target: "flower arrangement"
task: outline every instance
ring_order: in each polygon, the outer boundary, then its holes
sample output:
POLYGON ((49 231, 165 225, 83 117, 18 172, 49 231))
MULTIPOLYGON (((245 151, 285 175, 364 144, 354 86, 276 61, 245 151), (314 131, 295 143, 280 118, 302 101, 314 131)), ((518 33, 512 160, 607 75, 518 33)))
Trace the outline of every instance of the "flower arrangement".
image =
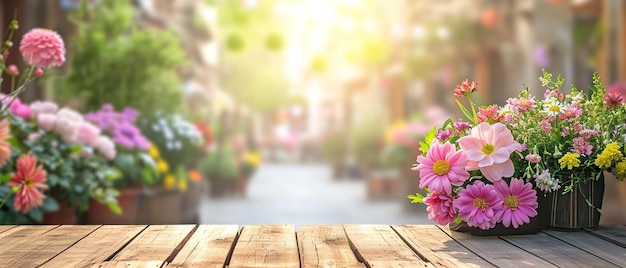
POLYGON ((494 227, 499 223, 506 227, 516 228, 530 222, 530 218, 537 216, 537 191, 548 193, 561 189, 560 194, 571 192, 576 186, 600 179, 603 171, 611 171, 622 181, 626 176, 626 160, 623 153, 626 134, 626 109, 623 105, 625 98, 618 90, 605 90, 596 74, 588 93, 573 87, 568 94, 561 90, 564 80, 560 75, 554 82, 551 75, 544 71, 540 80, 547 89, 542 99, 530 95, 528 88, 522 90, 518 98, 510 98, 504 106, 493 105, 476 108, 470 97, 477 89, 478 83, 465 81, 455 89, 454 95, 459 98, 468 97, 470 106, 469 110, 457 100, 457 104, 469 122, 448 119, 441 128, 435 127, 420 144, 420 148, 424 153, 416 159, 418 163, 413 169, 420 172, 420 187, 429 190, 425 198, 418 194, 407 196, 414 202, 426 203, 429 218, 441 224, 464 221, 470 226, 486 230, 494 227))
POLYGON ((85 119, 97 125, 115 144, 117 153, 112 163, 123 175, 122 179, 116 181, 116 188, 120 189, 128 187, 147 186, 153 185, 158 179, 157 164, 155 159, 149 154, 150 144, 148 139, 142 134, 140 129, 135 124, 138 114, 134 109, 127 107, 121 112, 116 112, 111 104, 104 104, 100 110, 86 114, 85 119))

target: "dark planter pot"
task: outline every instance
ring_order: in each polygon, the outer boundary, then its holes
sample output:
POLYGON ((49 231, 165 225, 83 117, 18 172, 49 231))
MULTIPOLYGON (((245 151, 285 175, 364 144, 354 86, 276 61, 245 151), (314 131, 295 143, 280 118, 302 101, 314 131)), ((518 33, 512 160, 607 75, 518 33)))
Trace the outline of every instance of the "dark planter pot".
POLYGON ((239 196, 245 196, 247 191, 248 184, 249 178, 245 176, 238 176, 235 180, 235 194, 239 196))
POLYGON ((605 183, 602 174, 598 180, 591 180, 587 183, 583 184, 575 185, 569 193, 563 195, 563 187, 549 197, 550 209, 550 220, 549 227, 565 230, 577 230, 583 228, 597 228, 599 224, 601 213, 597 210, 601 209, 602 205, 605 183), (587 205, 587 199, 593 206, 587 205))
POLYGON ((106 204, 102 204, 92 199, 90 203, 89 209, 86 214, 86 224, 135 224, 139 202, 142 192, 142 187, 132 187, 130 188, 121 189, 118 199, 118 203, 122 210, 122 214, 116 214, 111 211, 106 204))
POLYGON ((213 197, 219 197, 230 196, 234 194, 235 190, 235 179, 233 178, 212 178, 210 181, 210 196, 213 197))
POLYGON ((466 222, 458 223, 450 223, 449 228, 454 231, 465 233, 476 236, 488 236, 511 235, 517 235, 534 234, 539 231, 539 227, 540 219, 536 217, 530 218, 530 223, 524 224, 516 228, 511 227, 513 226, 506 227, 500 223, 499 223, 493 228, 487 230, 483 230, 477 227, 472 227, 468 226, 466 222))
POLYGON ((142 194, 139 204, 137 216, 136 220, 136 224, 178 224, 181 220, 181 204, 182 200, 181 193, 176 190, 166 190, 160 187, 156 188, 152 188, 142 194))
POLYGON ((59 205, 59 210, 52 212, 48 212, 43 214, 43 220, 41 224, 52 224, 57 225, 55 224, 73 225, 78 223, 78 215, 76 209, 76 207, 67 205, 67 201, 65 199, 61 199, 57 201, 59 205))
POLYGON ((182 216, 181 223, 186 224, 197 224, 199 221, 199 208, 201 197, 203 193, 203 189, 202 184, 198 184, 191 187, 189 187, 187 192, 182 194, 181 205, 182 216))

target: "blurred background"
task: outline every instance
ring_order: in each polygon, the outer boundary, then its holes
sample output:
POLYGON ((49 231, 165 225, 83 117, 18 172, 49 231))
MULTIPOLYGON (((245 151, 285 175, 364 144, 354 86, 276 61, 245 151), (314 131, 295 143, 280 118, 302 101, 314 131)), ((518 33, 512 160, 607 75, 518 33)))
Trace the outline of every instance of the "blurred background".
MULTIPOLYGON (((538 78, 543 67, 550 72, 563 74, 567 85, 588 88, 594 71, 599 73, 605 86, 626 79, 626 2, 619 0, 438 0, 89 0, 1 0, 0 28, 4 29, 16 13, 21 25, 14 42, 30 28, 43 27, 57 31, 66 42, 68 61, 21 95, 23 103, 49 99, 87 114, 110 102, 117 111, 129 106, 137 111, 142 131, 158 151, 151 151, 161 174, 155 183, 145 185, 139 214, 154 213, 132 223, 199 222, 209 224, 293 223, 300 224, 356 223, 405 224, 429 223, 424 206, 410 203, 406 196, 418 192, 418 174, 410 169, 419 152, 417 143, 433 125, 449 117, 460 118, 452 92, 465 78, 479 82, 478 104, 503 104, 527 85, 535 95, 542 92, 538 78)), ((625 222, 626 185, 607 181, 604 222, 625 222)), ((22 64, 20 57, 8 57, 9 64, 22 64)))

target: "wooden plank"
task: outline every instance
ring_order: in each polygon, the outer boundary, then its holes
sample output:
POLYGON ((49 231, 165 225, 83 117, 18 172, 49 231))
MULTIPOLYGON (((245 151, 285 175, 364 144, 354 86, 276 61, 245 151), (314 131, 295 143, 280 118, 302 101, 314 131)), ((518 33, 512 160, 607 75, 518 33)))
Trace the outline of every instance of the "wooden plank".
POLYGON ((593 230, 589 230, 587 231, 604 239, 610 241, 623 247, 626 247, 626 227, 616 226, 601 226, 597 229, 593 230))
POLYGON ((344 225, 344 229, 352 247, 360 261, 364 263, 369 267, 435 267, 430 263, 425 262, 411 250, 393 230, 390 226, 384 225, 344 225))
POLYGON ((500 237, 504 240, 512 244, 546 260, 556 265, 563 267, 615 267, 617 266, 600 258, 555 238, 544 233, 539 233, 534 235, 504 236, 500 237))
POLYGON ((147 227, 144 225, 106 225, 96 230, 65 251, 55 257, 40 267, 48 267, 52 268, 59 267, 86 267, 103 262, 125 246, 125 245, 147 227))
MULTIPOLYGON (((26 237, 28 240, 17 245, 11 249, 0 254, 0 263, 8 267, 35 267, 40 265, 62 252, 90 233, 100 227, 99 225, 84 226, 71 226, 60 226, 38 236, 32 235, 26 237)), ((28 226, 31 228, 36 228, 39 226, 28 226)), ((4 239, 1 240, 5 243, 4 239)))
POLYGON ((177 251, 177 248, 183 241, 194 229, 196 225, 151 225, 142 232, 134 239, 121 251, 112 259, 117 262, 136 261, 142 262, 145 261, 153 261, 160 260, 164 262, 177 251))
MULTIPOLYGON (((555 265, 526 251, 507 242, 495 236, 473 236, 460 232, 452 231, 446 226, 440 228, 456 241, 485 260, 494 265, 500 267, 516 267, 523 266, 546 267, 556 267, 555 265)), ((528 235, 531 237, 535 235, 528 235)))
POLYGON ((300 267, 298 249, 294 227, 293 225, 245 225, 242 229, 231 257, 228 268, 241 267, 300 267))
POLYGON ((580 232, 562 232, 546 230, 545 233, 574 246, 580 248, 605 260, 622 267, 626 267, 626 250, 620 246, 588 233, 580 232))
POLYGON ((151 261, 110 261, 97 264, 95 264, 90 267, 95 268, 99 268, 103 267, 110 268, 158 268, 162 267, 163 263, 163 261, 159 260, 155 260, 151 261))
POLYGON ((414 251, 437 267, 494 267, 494 266, 458 243, 436 226, 432 225, 404 225, 400 226, 391 226, 399 235, 414 251))
POLYGON ((3 232, 11 229, 16 227, 16 225, 0 225, 0 233, 4 233, 3 232))
POLYGON ((365 267, 357 259, 350 246, 348 239, 342 226, 340 225, 326 225, 322 226, 307 225, 301 226, 297 233, 297 239, 299 248, 301 268, 316 267, 365 267))
POLYGON ((226 263, 228 255, 233 247, 238 233, 238 225, 218 225, 214 226, 200 225, 189 240, 182 248, 168 267, 224 267, 226 263))

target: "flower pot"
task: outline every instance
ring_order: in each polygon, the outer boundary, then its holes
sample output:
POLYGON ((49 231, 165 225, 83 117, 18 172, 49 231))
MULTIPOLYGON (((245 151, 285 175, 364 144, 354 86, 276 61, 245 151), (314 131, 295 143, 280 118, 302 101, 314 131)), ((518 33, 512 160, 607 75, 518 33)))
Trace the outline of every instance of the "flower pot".
POLYGON ((598 180, 589 180, 587 183, 575 185, 569 193, 563 195, 564 186, 552 195, 549 200, 551 205, 550 208, 550 227, 567 230, 575 230, 583 228, 594 228, 598 227, 601 214, 597 209, 601 209, 602 205, 604 190, 604 177, 602 174, 598 180), (593 206, 587 205, 587 199, 593 206))
POLYGON ((182 194, 181 203, 181 223, 186 224, 197 224, 199 221, 199 208, 202 195, 204 191, 203 186, 204 184, 199 183, 191 187, 189 187, 187 192, 182 194))
POLYGON ((59 224, 72 225, 78 223, 78 217, 75 206, 68 206, 66 198, 57 200, 59 206, 59 210, 51 212, 47 212, 43 214, 43 220, 40 224, 55 224, 53 225, 59 224))
POLYGON ((246 194, 248 183, 249 178, 244 176, 238 176, 235 180, 235 194, 239 196, 245 196, 246 194))
POLYGON ((218 197, 229 196, 233 194, 235 190, 235 179, 233 178, 211 178, 210 181, 210 196, 214 197, 218 197))
POLYGON ((118 203, 122 210, 122 214, 116 214, 111 211, 106 204, 102 204, 91 198, 89 209, 87 212, 86 220, 87 224, 135 224, 138 206, 142 191, 142 187, 133 187, 122 189, 118 198, 118 203))
POLYGON ((181 208, 182 196, 180 192, 176 190, 166 190, 160 186, 155 188, 151 188, 143 193, 139 202, 136 224, 176 224, 180 222, 181 218, 181 208))
POLYGON ((517 228, 511 227, 513 226, 506 227, 500 223, 499 223, 493 228, 487 230, 483 230, 477 227, 470 227, 466 222, 456 223, 455 222, 449 223, 449 227, 451 230, 477 236, 485 236, 508 235, 515 235, 534 234, 538 232, 539 228, 540 219, 537 217, 531 217, 529 223, 521 225, 517 228))

